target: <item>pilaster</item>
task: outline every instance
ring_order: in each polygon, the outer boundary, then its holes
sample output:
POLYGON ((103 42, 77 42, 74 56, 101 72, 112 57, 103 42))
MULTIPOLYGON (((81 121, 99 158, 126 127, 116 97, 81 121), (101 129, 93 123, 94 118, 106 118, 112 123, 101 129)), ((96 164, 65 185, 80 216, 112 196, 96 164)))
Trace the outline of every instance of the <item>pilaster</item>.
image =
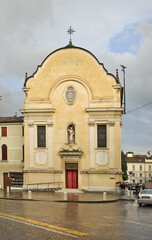
POLYGON ((90 168, 94 168, 95 156, 94 152, 95 146, 95 142, 94 138, 95 132, 95 125, 94 121, 90 121, 89 119, 88 124, 90 128, 90 168))
POLYGON ((51 169, 53 166, 53 122, 52 121, 47 123, 48 131, 48 165, 51 169))
POLYGON ((108 124, 109 126, 109 140, 110 138, 109 143, 109 147, 110 155, 109 153, 110 157, 109 166, 110 168, 114 168, 115 167, 114 164, 114 153, 115 155, 114 148, 115 147, 114 144, 115 146, 114 139, 114 130, 115 122, 110 121, 108 124))
POLYGON ((29 122, 28 124, 29 136, 29 165, 30 167, 34 167, 34 138, 33 140, 34 132, 34 123, 33 122, 29 122))

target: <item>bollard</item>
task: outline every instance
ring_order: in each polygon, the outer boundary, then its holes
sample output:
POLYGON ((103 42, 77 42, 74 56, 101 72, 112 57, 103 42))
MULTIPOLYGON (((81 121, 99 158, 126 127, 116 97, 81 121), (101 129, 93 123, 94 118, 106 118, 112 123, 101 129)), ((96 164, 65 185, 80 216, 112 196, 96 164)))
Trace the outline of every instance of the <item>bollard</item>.
POLYGON ((131 191, 130 194, 130 199, 134 199, 133 195, 133 191, 131 191))
POLYGON ((64 192, 64 200, 67 201, 67 192, 64 192))
POLYGON ((32 192, 30 191, 28 191, 28 199, 32 199, 32 192))
POLYGON ((7 193, 11 192, 10 191, 10 187, 8 185, 7 187, 7 193))
POLYGON ((127 196, 130 197, 130 190, 127 191, 127 196))
POLYGON ((106 200, 107 194, 106 192, 103 192, 103 200, 106 200))

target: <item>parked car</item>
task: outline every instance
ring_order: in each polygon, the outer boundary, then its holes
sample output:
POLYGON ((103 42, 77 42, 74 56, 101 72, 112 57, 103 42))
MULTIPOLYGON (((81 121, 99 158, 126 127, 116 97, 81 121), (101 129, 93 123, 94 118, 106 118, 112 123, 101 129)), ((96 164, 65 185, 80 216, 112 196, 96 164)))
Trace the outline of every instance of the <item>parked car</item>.
POLYGON ((137 203, 140 205, 138 206, 142 206, 142 204, 152 204, 152 189, 144 189, 138 194, 137 199, 137 203))

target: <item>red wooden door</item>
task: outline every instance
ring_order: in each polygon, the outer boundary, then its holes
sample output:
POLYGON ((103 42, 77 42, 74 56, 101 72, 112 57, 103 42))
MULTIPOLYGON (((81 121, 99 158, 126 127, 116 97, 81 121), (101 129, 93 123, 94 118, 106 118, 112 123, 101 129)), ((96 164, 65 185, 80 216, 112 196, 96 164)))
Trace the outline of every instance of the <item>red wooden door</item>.
POLYGON ((77 170, 67 170, 67 188, 77 188, 77 170))
POLYGON ((6 189, 6 187, 11 185, 10 178, 9 180, 8 173, 3 173, 4 189, 6 189))

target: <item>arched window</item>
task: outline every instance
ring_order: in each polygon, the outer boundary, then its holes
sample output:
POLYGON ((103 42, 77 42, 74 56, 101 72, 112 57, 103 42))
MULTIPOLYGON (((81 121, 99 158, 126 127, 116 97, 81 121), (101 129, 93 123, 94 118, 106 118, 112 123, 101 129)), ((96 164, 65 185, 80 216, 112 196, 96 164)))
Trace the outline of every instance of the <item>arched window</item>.
POLYGON ((7 145, 3 144, 2 147, 2 161, 6 161, 7 159, 7 145))

